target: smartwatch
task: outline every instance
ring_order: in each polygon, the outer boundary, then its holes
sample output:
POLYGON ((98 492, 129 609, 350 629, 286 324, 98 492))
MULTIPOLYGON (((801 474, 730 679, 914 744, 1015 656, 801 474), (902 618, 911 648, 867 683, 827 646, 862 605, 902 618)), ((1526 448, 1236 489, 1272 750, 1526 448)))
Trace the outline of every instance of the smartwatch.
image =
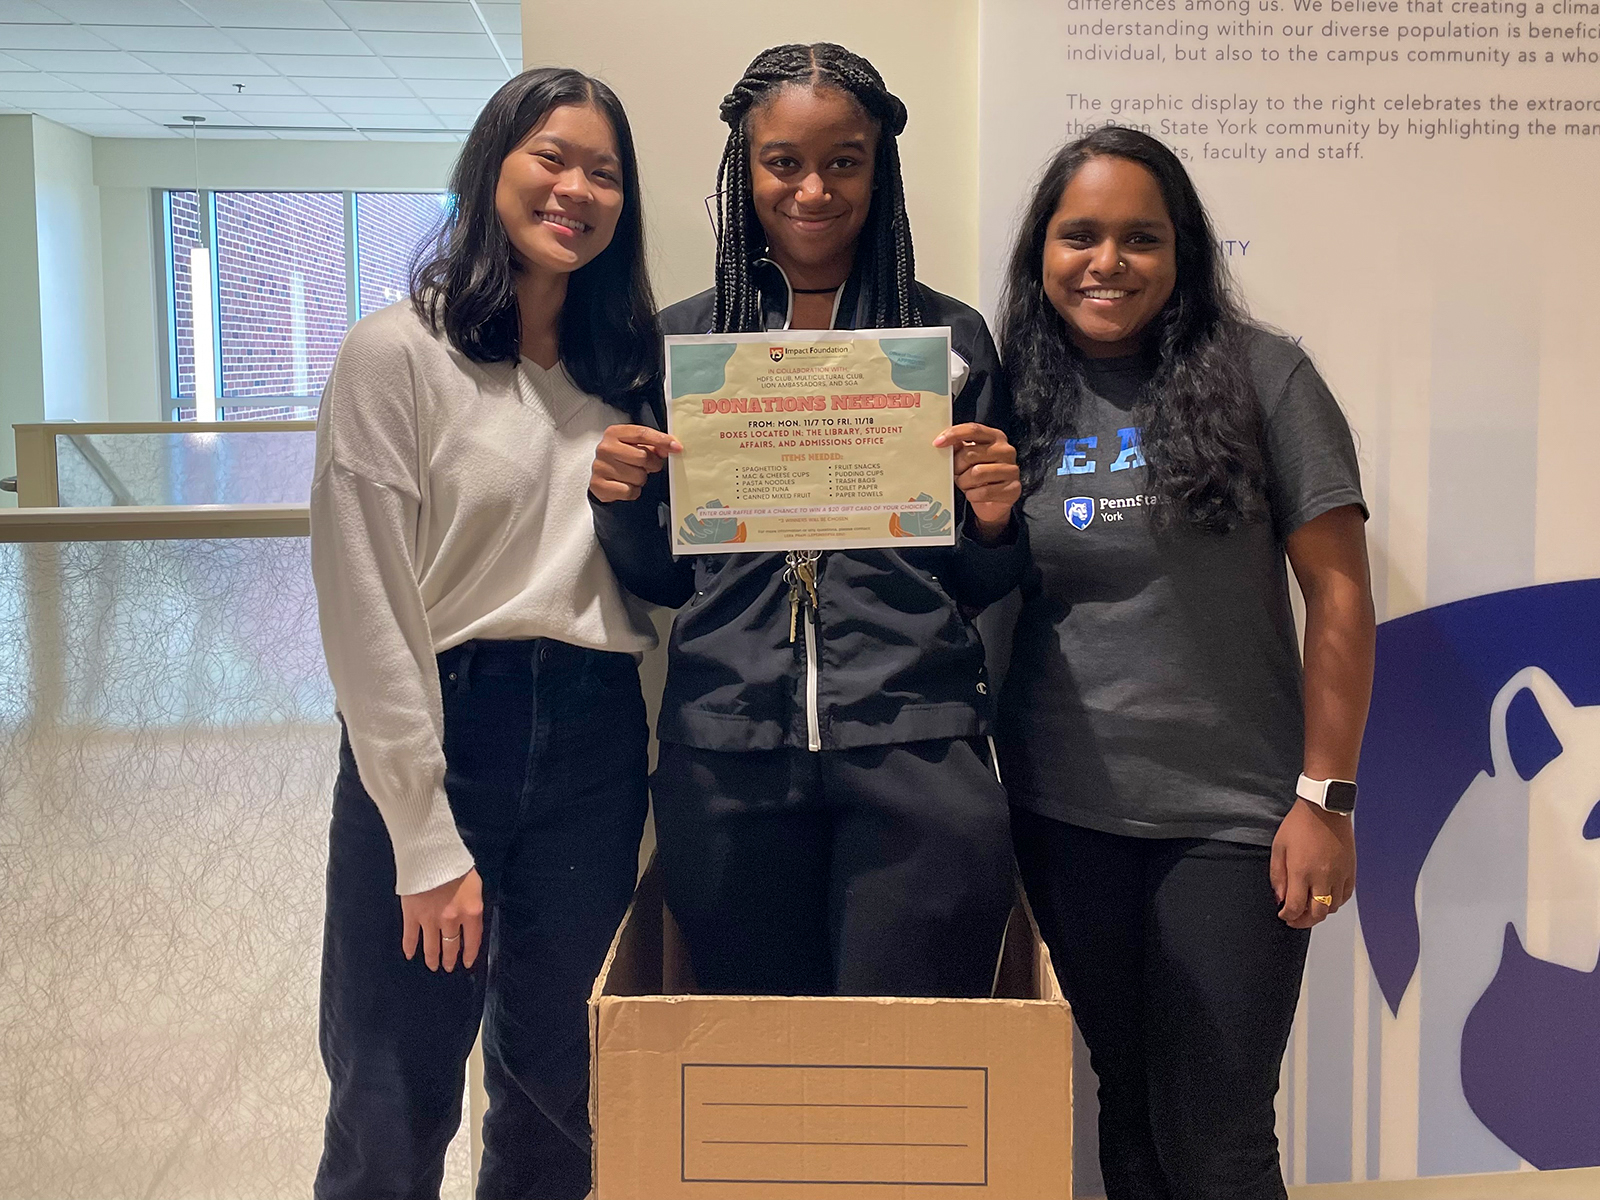
POLYGON ((1297 779, 1296 796, 1333 813, 1346 816, 1352 815, 1356 807, 1357 785, 1352 781, 1332 779, 1328 780, 1315 780, 1302 773, 1297 779))

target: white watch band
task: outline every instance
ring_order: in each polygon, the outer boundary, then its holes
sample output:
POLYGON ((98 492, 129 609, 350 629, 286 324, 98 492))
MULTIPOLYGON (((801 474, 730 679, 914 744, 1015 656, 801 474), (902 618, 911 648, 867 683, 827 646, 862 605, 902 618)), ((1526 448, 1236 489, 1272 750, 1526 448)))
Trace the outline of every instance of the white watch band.
POLYGON ((1316 780, 1302 773, 1298 776, 1296 791, 1298 797, 1338 815, 1350 816, 1353 812, 1356 784, 1352 781, 1331 779, 1327 780, 1316 780), (1328 797, 1330 787, 1336 788, 1342 803, 1330 804, 1328 797))

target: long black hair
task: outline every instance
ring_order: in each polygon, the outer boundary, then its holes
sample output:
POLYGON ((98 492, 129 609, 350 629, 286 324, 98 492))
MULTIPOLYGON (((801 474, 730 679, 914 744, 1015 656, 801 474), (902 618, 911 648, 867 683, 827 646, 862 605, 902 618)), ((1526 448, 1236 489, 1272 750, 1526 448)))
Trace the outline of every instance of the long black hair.
POLYGON ((1173 294, 1148 328, 1146 346, 1156 359, 1156 372, 1135 411, 1153 492, 1171 503, 1153 506, 1157 526, 1180 524, 1221 533, 1266 514, 1262 417, 1247 369, 1244 340, 1253 323, 1235 296, 1209 218, 1183 165, 1172 151, 1154 137, 1132 129, 1107 125, 1064 146, 1047 164, 1032 195, 1012 253, 1000 303, 1000 347, 1015 394, 1014 432, 1025 492, 1037 491, 1060 453, 1062 439, 1074 432, 1085 384, 1082 355, 1069 338, 1064 321, 1043 291, 1042 264, 1047 228, 1068 183, 1087 160, 1107 155, 1142 165, 1155 179, 1175 230, 1176 280, 1173 294))
POLYGON ((913 327, 923 324, 922 304, 915 285, 915 265, 897 141, 908 119, 905 105, 889 91, 879 71, 864 58, 834 43, 776 45, 756 56, 720 107, 721 119, 731 127, 716 181, 721 204, 716 259, 715 331, 720 332, 756 332, 762 327, 759 291, 752 279, 752 268, 763 255, 766 243, 752 197, 748 117, 785 85, 832 87, 852 97, 878 125, 873 197, 856 252, 856 266, 869 305, 867 319, 871 328, 913 327))
POLYGON ((654 299, 647 272, 638 166, 631 130, 622 104, 607 84, 570 69, 545 67, 526 70, 502 86, 486 104, 469 133, 450 179, 451 204, 440 231, 413 265, 410 296, 418 314, 436 331, 443 329, 455 349, 477 362, 515 361, 519 353, 520 329, 512 245, 496 213, 495 196, 503 161, 555 107, 592 105, 608 119, 616 140, 622 175, 623 207, 612 240, 600 254, 570 277, 560 319, 560 356, 567 373, 580 389, 616 403, 648 384, 658 371, 660 350, 654 299))

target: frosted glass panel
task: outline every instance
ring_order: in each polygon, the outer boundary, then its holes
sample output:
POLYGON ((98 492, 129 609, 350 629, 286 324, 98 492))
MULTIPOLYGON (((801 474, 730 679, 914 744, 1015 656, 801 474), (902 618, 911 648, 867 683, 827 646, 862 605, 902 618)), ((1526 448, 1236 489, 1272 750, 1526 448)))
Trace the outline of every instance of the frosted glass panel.
POLYGON ((304 503, 308 500, 315 455, 315 431, 287 430, 274 432, 59 434, 56 439, 60 505, 71 507, 120 504, 153 505, 304 503))
MULTIPOLYGON (((338 734, 317 635, 306 539, 0 545, 0 845, 0 1198, 101 1198, 127 1196, 270 1199, 308 1196, 320 1148, 326 1090, 315 1039, 326 830, 338 734)), ((465 1200, 470 1185, 465 1132, 452 1147, 444 1195, 465 1200)))

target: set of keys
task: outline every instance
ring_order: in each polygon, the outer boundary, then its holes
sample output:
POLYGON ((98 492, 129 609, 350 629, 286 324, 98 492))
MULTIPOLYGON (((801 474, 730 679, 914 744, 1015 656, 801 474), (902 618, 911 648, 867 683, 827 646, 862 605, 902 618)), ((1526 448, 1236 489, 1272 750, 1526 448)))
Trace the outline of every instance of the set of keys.
POLYGON ((787 552, 783 579, 788 584, 791 610, 790 639, 791 645, 796 641, 801 613, 808 603, 813 613, 817 611, 817 598, 816 585, 818 564, 821 554, 819 550, 787 552))

